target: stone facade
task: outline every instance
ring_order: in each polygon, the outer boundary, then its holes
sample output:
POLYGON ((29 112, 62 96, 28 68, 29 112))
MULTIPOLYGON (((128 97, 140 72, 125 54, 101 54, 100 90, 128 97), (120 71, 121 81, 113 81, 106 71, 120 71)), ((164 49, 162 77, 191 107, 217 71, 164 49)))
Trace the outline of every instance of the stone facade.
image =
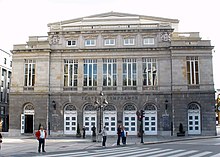
POLYGON ((80 128, 86 126, 87 134, 91 134, 91 128, 94 124, 98 131, 103 125, 107 125, 109 134, 116 135, 117 125, 123 125, 131 135, 137 135, 141 127, 135 112, 142 110, 145 112, 143 120, 145 135, 176 135, 181 122, 187 135, 215 135, 216 131, 215 120, 215 96, 212 65, 212 48, 210 41, 202 40, 197 32, 178 32, 179 20, 138 15, 110 12, 71 20, 47 24, 50 29, 47 37, 30 37, 26 45, 14 45, 13 54, 13 71, 10 98, 10 135, 18 135, 34 132, 41 125, 45 125, 51 135, 76 135, 76 125, 79 124, 80 128), (107 107, 103 102, 108 101, 107 107), (105 95, 98 95, 101 91, 105 95), (100 103, 95 106, 96 101, 100 103))

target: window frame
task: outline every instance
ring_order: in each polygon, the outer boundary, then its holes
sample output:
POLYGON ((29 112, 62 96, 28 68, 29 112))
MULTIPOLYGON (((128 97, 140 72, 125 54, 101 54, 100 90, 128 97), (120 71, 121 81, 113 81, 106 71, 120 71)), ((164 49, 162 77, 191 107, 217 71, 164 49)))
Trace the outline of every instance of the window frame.
POLYGON ((35 61, 31 59, 27 59, 27 61, 25 58, 24 69, 24 86, 27 87, 33 87, 35 84, 36 78, 35 80, 36 74, 36 63, 35 61), (26 69, 27 67, 27 71, 26 69))
POLYGON ((123 58, 122 70, 122 74, 123 86, 126 87, 133 87, 137 86, 137 63, 136 59, 129 59, 123 58))
POLYGON ((199 62, 199 58, 196 56, 187 56, 186 59, 186 67, 187 71, 186 69, 187 77, 187 84, 190 85, 199 85, 200 83, 200 73, 199 62))
POLYGON ((91 46, 96 46, 96 39, 85 39, 84 43, 85 45, 86 46, 91 47, 89 46, 93 47, 91 46))
POLYGON ((142 58, 142 71, 143 69, 142 74, 143 78, 142 82, 143 86, 157 86, 158 84, 158 66, 157 59, 155 58, 142 58))
POLYGON ((64 59, 64 64, 63 69, 64 67, 63 80, 63 86, 66 87, 76 87, 78 84, 78 67, 79 69, 78 61, 77 59, 73 60, 74 59, 64 59), (66 69, 67 67, 67 71, 66 69))
POLYGON ((103 87, 113 87, 117 86, 117 60, 115 59, 103 59, 103 74, 102 79, 103 79, 102 83, 103 87))
POLYGON ((112 38, 106 38, 108 39, 104 39, 104 45, 107 46, 115 46, 116 42, 116 39, 112 38), (113 43, 110 42, 113 41, 113 43))
POLYGON ((77 44, 77 40, 73 39, 74 40, 67 40, 66 43, 66 47, 76 47, 77 44), (71 44, 69 46, 69 42, 71 42, 71 44), (74 41, 75 44, 73 44, 74 41))
POLYGON ((154 37, 144 37, 143 40, 143 45, 155 45, 155 41, 154 37), (152 39, 152 43, 151 41, 152 39))
POLYGON ((135 38, 133 37, 129 38, 124 38, 123 43, 125 46, 131 46, 135 45, 135 38))

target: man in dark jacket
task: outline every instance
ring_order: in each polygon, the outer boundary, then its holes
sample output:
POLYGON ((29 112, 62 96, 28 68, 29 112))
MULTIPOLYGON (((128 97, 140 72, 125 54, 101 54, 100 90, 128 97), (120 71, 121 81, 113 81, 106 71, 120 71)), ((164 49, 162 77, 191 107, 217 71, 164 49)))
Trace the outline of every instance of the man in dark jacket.
POLYGON ((120 145, 121 132, 121 126, 119 125, 117 129, 117 133, 118 137, 117 141, 117 145, 120 145))

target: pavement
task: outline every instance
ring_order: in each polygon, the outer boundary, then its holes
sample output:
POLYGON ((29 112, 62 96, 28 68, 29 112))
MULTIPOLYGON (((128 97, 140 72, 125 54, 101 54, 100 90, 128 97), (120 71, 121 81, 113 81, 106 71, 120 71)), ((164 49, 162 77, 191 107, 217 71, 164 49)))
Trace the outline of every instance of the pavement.
MULTIPOLYGON (((97 142, 93 142, 91 136, 87 136, 85 139, 81 138, 78 138, 74 136, 69 136, 65 137, 63 136, 59 137, 55 137, 49 136, 46 140, 46 144, 45 149, 46 147, 47 154, 51 152, 55 153, 56 152, 63 152, 76 151, 88 149, 101 149, 101 136, 97 136, 97 142)), ((0 157, 21 156, 34 156, 38 154, 37 152, 38 142, 34 136, 21 136, 19 137, 7 137, 3 138, 2 149, 1 147, 0 153, 0 157)), ((144 136, 143 139, 144 143, 141 143, 141 138, 136 136, 128 136, 127 139, 127 143, 126 145, 154 144, 161 143, 174 142, 188 140, 206 139, 213 138, 220 138, 220 136, 186 136, 182 137, 172 136, 160 136, 156 135, 158 136, 144 136)), ((117 136, 108 136, 107 138, 106 147, 117 147, 116 140, 117 142, 117 136)))

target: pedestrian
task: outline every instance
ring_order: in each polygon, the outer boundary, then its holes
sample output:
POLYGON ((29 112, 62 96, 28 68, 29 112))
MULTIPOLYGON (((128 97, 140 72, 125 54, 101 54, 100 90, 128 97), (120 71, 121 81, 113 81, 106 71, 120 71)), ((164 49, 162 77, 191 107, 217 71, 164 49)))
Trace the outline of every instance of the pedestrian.
POLYGON ((106 147, 107 133, 106 126, 104 126, 102 132, 101 131, 102 137, 102 147, 106 147))
POLYGON ((1 151, 2 139, 2 134, 0 132, 0 149, 1 151))
POLYGON ((121 132, 121 126, 119 125, 117 129, 117 133, 118 137, 117 141, 117 145, 120 145, 121 132))
POLYGON ((93 124, 92 130, 91 128, 92 132, 92 141, 95 142, 96 142, 96 128, 93 124))
POLYGON ((41 150, 41 145, 42 147, 42 152, 46 152, 45 149, 45 140, 47 136, 47 134, 46 130, 43 129, 43 126, 40 126, 40 130, 37 131, 35 135, 36 135, 37 140, 39 141, 38 151, 40 154, 41 150))
POLYGON ((83 129, 83 139, 85 139, 85 135, 86 129, 84 125, 82 131, 83 129))
POLYGON ((126 131, 124 126, 123 125, 121 133, 122 141, 123 145, 127 144, 126 143, 127 132, 126 131))

